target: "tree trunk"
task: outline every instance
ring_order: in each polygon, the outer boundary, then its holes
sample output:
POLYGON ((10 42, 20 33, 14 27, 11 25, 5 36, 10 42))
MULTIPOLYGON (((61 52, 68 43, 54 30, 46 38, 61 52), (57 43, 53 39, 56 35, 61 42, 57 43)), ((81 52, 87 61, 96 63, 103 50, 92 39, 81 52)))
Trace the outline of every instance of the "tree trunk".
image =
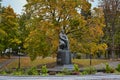
POLYGON ((112 24, 112 34, 111 32, 112 36, 111 34, 112 38, 112 46, 111 44, 112 49, 111 54, 112 52, 112 59, 116 58, 115 57, 115 53, 114 49, 115 51, 114 46, 115 42, 113 41, 115 40, 114 35, 115 31, 114 22, 112 24))

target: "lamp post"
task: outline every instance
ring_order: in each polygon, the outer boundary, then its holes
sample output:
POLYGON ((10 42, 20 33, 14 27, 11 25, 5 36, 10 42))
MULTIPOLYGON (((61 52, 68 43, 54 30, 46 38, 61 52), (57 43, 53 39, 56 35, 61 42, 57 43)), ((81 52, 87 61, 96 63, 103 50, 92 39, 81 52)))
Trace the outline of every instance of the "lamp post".
POLYGON ((92 63, 92 54, 90 52, 90 75, 92 73, 91 69, 92 63))
POLYGON ((18 65, 18 69, 20 69, 20 48, 22 47, 18 47, 18 52, 19 60, 18 65))
POLYGON ((90 54, 90 68, 92 64, 92 54, 90 54))

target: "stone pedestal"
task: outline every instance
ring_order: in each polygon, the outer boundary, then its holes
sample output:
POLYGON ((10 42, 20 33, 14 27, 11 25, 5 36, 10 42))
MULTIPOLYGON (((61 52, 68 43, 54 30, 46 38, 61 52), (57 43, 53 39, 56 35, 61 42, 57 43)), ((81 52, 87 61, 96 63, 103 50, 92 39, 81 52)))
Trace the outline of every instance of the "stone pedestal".
POLYGON ((69 50, 58 50, 57 57, 57 65, 67 65, 71 64, 71 54, 69 50))

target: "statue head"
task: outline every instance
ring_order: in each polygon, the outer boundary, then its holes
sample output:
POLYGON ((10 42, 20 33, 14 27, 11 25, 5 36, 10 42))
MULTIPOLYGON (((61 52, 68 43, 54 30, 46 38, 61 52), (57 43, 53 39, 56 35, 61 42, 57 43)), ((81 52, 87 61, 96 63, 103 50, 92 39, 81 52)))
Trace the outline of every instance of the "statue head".
POLYGON ((62 29, 61 32, 62 33, 64 34, 64 29, 62 29))

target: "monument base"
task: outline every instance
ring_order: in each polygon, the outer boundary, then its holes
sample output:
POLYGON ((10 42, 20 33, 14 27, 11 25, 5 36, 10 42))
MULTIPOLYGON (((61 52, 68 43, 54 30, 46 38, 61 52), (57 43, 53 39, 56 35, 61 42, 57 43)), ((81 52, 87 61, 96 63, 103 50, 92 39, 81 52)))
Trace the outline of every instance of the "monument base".
POLYGON ((74 65, 72 64, 68 64, 70 65, 63 65, 63 68, 72 69, 74 69, 74 65))
POLYGON ((74 65, 72 64, 68 64, 70 65, 60 65, 62 66, 59 65, 54 68, 55 69, 61 71, 63 71, 65 69, 70 70, 74 70, 74 65))
POLYGON ((71 64, 71 54, 69 50, 58 50, 57 57, 57 65, 67 65, 71 64))

